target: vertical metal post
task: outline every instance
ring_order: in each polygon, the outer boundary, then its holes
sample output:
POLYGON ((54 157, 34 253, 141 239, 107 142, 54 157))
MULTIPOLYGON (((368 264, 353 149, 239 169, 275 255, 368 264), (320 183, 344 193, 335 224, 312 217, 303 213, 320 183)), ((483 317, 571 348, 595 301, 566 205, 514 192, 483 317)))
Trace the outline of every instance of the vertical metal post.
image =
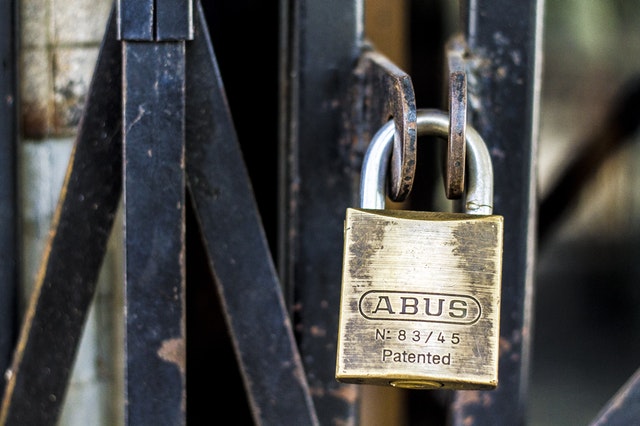
POLYGON ((485 140, 492 156, 495 182, 494 211, 504 216, 504 246, 499 377, 499 385, 496 390, 478 394, 474 392, 457 392, 451 407, 452 425, 464 425, 472 418, 474 424, 507 425, 525 425, 530 352, 533 273, 535 238, 536 199, 534 161, 538 131, 541 41, 543 0, 533 0, 514 2, 507 0, 468 0, 463 3, 463 20, 472 63, 469 78, 469 104, 473 107, 469 112, 471 122, 485 140))
POLYGON ((186 282, 185 257, 185 121, 186 41, 193 38, 191 0, 164 0, 141 2, 121 0, 119 4, 119 34, 123 41, 123 190, 124 196, 126 364, 125 418, 126 424, 186 424, 186 319, 185 304, 186 282))
POLYGON ((341 139, 348 104, 346 99, 353 69, 359 56, 362 42, 363 4, 361 0, 332 0, 320 2, 305 0, 281 0, 281 79, 280 140, 281 182, 279 248, 280 273, 293 314, 293 319, 301 354, 320 424, 354 424, 359 390, 352 386, 338 384, 335 379, 335 360, 340 288, 344 213, 348 205, 353 205, 356 167, 350 163, 351 141, 341 139))
MULTIPOLYGON (((18 274, 17 270, 18 260, 17 227, 16 164, 16 146, 18 133, 17 112, 17 2, 13 0, 1 0, 0 5, 0 59, 0 97, 1 101, 0 116, 0 371, 5 372, 10 363, 16 335, 16 314, 18 274)), ((5 380, 4 378, 0 380, 0 399, 2 396, 5 380)))
POLYGON ((185 291, 184 240, 185 222, 184 131, 185 88, 184 83, 185 58, 184 42, 167 43, 125 42, 123 72, 125 81, 124 122, 124 201, 126 317, 126 424, 184 424, 185 411, 185 323, 184 300, 185 291))

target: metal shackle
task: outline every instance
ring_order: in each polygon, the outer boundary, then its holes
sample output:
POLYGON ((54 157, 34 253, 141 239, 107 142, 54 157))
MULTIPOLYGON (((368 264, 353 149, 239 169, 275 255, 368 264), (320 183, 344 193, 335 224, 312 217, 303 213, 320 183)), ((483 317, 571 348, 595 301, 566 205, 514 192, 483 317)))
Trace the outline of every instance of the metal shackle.
MULTIPOLYGON (((466 135, 466 163, 468 170, 465 179, 465 213, 480 215, 490 215, 493 211, 493 170, 490 155, 482 137, 471 126, 467 126, 466 135)), ((376 132, 368 148, 364 158, 361 175, 360 190, 360 207, 368 209, 385 209, 387 172, 392 149, 395 130, 394 123, 391 119, 376 132)), ((416 110, 417 122, 417 136, 424 136, 431 135, 446 139, 449 131, 449 117, 445 112, 433 109, 416 110)))

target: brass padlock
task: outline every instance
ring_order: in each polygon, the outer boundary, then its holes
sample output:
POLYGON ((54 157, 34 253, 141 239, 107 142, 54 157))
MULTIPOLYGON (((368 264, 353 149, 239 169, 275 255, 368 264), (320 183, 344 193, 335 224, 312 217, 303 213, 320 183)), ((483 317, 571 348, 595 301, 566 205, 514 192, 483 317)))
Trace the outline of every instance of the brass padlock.
MULTIPOLYGON (((344 251, 336 368, 336 380, 347 383, 386 385, 415 389, 494 389, 498 383, 499 332, 503 233, 503 216, 493 215, 493 173, 491 159, 483 140, 473 128, 468 127, 466 135, 467 167, 464 199, 465 213, 384 210, 386 195, 386 173, 395 133, 391 120, 376 133, 365 156, 361 179, 361 208, 347 208, 344 230, 344 251)), ((417 134, 447 137, 449 116, 437 110, 417 110, 417 134)))

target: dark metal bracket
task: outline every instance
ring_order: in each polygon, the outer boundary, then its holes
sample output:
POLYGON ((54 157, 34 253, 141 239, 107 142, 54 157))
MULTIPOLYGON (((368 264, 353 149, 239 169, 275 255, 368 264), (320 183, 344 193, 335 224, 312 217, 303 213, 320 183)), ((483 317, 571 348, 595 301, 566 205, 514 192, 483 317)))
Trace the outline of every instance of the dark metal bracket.
MULTIPOLYGON (((416 103, 411 78, 382 54, 370 48, 362 54, 354 73, 359 84, 354 84, 355 89, 353 115, 349 121, 361 127, 350 130, 361 136, 362 140, 370 140, 378 129, 389 120, 393 120, 395 125, 394 148, 390 166, 389 197, 394 201, 404 201, 412 189, 415 172, 417 151, 416 116, 416 103)), ((450 199, 459 199, 464 191, 467 112, 467 76, 464 55, 466 50, 463 35, 451 39, 447 45, 446 52, 448 87, 448 107, 450 126, 443 173, 446 197, 450 199)))
POLYGON ((348 121, 358 124, 359 128, 351 130, 363 140, 370 141, 377 130, 390 119, 394 120, 395 128, 394 147, 390 165, 389 197, 395 201, 403 201, 408 195, 413 185, 416 163, 416 146, 417 134, 415 97, 411 78, 403 71, 382 54, 374 50, 367 50, 361 56, 354 73, 359 84, 353 86, 357 92, 354 96, 354 103, 353 116, 348 121))
POLYGON ((0 425, 56 425, 61 411, 68 382, 121 194, 125 200, 127 339, 127 424, 186 424, 184 297, 184 204, 186 187, 191 197, 239 363, 256 423, 314 425, 318 423, 292 329, 234 129, 202 9, 197 2, 193 41, 163 43, 117 42, 116 13, 111 14, 54 220, 51 234, 8 377, 0 417, 0 425), (113 90, 122 81, 124 91, 113 90))

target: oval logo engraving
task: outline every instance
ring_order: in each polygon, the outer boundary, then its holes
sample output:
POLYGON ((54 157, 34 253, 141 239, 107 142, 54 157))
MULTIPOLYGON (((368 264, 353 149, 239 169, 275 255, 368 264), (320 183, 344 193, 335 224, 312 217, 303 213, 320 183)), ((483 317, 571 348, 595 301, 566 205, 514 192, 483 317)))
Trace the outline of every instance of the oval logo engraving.
POLYGON ((359 310, 362 316, 371 320, 414 321, 469 325, 478 321, 481 316, 481 306, 478 300, 471 296, 459 294, 395 291, 387 290, 374 290, 364 293, 359 299, 359 310))

